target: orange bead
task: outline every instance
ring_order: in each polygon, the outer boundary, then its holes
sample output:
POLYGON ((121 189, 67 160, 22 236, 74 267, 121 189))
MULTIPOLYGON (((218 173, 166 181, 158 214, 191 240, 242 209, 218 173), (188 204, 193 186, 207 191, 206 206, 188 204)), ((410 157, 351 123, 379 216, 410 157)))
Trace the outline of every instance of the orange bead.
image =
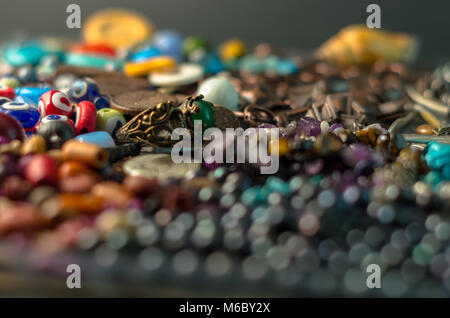
POLYGON ((172 70, 176 65, 176 61, 172 57, 164 56, 159 56, 146 60, 142 62, 129 62, 124 65, 124 71, 126 75, 131 76, 143 76, 155 71, 161 72, 168 71, 172 70))
POLYGON ((59 195, 57 199, 59 204, 60 211, 84 214, 96 214, 102 211, 104 204, 104 199, 98 196, 91 194, 82 194, 68 193, 64 193, 59 195))
POLYGON ((77 161, 67 161, 62 164, 59 169, 58 174, 59 178, 61 179, 81 174, 88 174, 94 176, 98 176, 97 173, 96 173, 87 166, 77 161))
POLYGON ((42 227, 48 223, 48 220, 44 218, 42 213, 34 206, 28 203, 16 202, 3 208, 0 214, 0 234, 4 234, 9 233, 13 231, 24 231, 42 227))
POLYGON ((116 182, 110 181, 107 181, 98 183, 91 189, 91 193, 97 196, 103 198, 107 202, 113 204, 119 208, 125 208, 133 197, 133 193, 124 186, 116 182))
POLYGON ((65 142, 62 148, 63 160, 66 161, 77 161, 95 168, 102 168, 107 164, 109 156, 107 151, 94 144, 80 142, 75 140, 70 140, 65 142))
POLYGON ((427 134, 431 135, 432 134, 436 134, 436 132, 434 128, 431 125, 425 124, 421 125, 419 125, 416 129, 416 133, 419 134, 427 134))

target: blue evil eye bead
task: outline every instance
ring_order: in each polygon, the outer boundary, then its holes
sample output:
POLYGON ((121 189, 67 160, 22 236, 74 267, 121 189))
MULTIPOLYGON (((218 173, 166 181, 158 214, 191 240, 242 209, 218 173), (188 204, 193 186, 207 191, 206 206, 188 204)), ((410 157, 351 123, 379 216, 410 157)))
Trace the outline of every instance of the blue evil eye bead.
POLYGON ((11 102, 11 99, 10 99, 6 97, 0 97, 0 106, 6 103, 11 102))
POLYGON ((157 32, 153 39, 153 41, 156 47, 161 53, 163 55, 173 56, 176 60, 180 61, 182 60, 183 44, 183 40, 184 42, 183 36, 179 33, 173 30, 164 30, 157 32))
POLYGON ((48 91, 52 89, 48 86, 42 86, 40 87, 19 87, 15 89, 16 96, 18 96, 24 99, 25 100, 27 99, 32 101, 34 105, 35 104, 38 104, 40 99, 41 95, 48 91))
POLYGON ((67 94, 71 97, 71 99, 78 103, 79 102, 87 100, 89 101, 93 101, 95 97, 99 96, 99 89, 96 83, 93 79, 89 78, 82 78, 84 79, 79 79, 73 82, 67 94))
POLYGON ((75 139, 81 142, 84 142, 94 144, 100 147, 105 148, 115 147, 115 143, 113 139, 107 132, 103 131, 95 131, 97 132, 92 132, 84 134, 78 135, 75 139))
POLYGON ((38 109, 26 103, 18 102, 9 102, 0 106, 0 110, 5 113, 17 119, 21 123, 24 128, 33 128, 38 122, 40 118, 40 114, 38 109))
POLYGON ((147 47, 140 49, 136 52, 132 53, 129 59, 134 62, 141 62, 153 57, 161 55, 161 53, 159 49, 154 46, 147 46, 147 47))
POLYGON ((98 95, 100 96, 95 97, 93 101, 94 104, 97 110, 103 109, 104 108, 108 108, 110 107, 110 103, 107 97, 103 95, 98 95))
POLYGON ((14 67, 20 67, 27 64, 37 65, 44 56, 45 56, 46 52, 45 48, 39 42, 35 41, 26 41, 19 43, 14 43, 6 45, 3 50, 3 57, 8 64, 14 67))
POLYGON ((121 113, 116 110, 108 108, 105 108, 97 111, 97 118, 96 129, 99 131, 104 131, 108 132, 112 136, 114 136, 116 131, 126 123, 126 121, 124 117, 121 113))
POLYGON ((65 141, 74 138, 76 134, 74 124, 67 116, 63 115, 48 115, 41 120, 37 126, 36 133, 44 137, 48 149, 59 149, 65 141))

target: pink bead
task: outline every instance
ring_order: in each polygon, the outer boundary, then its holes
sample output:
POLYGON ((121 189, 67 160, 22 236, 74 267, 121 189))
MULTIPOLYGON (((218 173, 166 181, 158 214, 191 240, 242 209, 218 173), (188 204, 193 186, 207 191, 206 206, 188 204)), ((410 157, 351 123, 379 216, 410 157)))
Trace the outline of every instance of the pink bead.
POLYGON ((24 170, 24 175, 26 179, 34 185, 47 184, 53 185, 57 183, 57 179, 58 163, 50 156, 46 154, 37 154, 39 155, 34 155, 29 158, 24 170))
POLYGON ((75 127, 77 135, 91 132, 95 131, 96 125, 97 115, 97 111, 95 106, 92 102, 88 101, 81 101, 78 105, 75 111, 76 115, 75 116, 75 127))

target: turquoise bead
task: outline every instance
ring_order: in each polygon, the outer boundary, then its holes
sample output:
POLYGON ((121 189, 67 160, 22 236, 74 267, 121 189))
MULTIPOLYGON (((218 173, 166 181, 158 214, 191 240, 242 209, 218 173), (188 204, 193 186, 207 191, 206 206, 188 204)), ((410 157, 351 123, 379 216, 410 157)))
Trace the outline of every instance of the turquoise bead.
POLYGON ((267 190, 263 191, 263 189, 262 188, 258 186, 254 186, 254 187, 249 188, 244 191, 241 197, 241 200, 245 205, 250 206, 255 206, 266 202, 267 195, 263 195, 265 194, 267 190))
POLYGON ((450 145, 433 141, 428 143, 423 152, 425 160, 431 169, 442 169, 446 165, 450 165, 450 145))
POLYGON ((242 58, 240 62, 239 68, 244 71, 246 71, 253 74, 263 73, 266 69, 265 61, 262 59, 258 59, 251 55, 247 55, 242 58))
POLYGON ((122 68, 123 64, 123 61, 109 58, 101 56, 97 56, 82 54, 68 53, 65 57, 65 63, 69 65, 83 67, 89 67, 105 69, 112 69, 116 70, 122 68))
POLYGON ((447 164, 442 170, 441 175, 442 179, 446 181, 449 181, 450 179, 450 164, 447 164))
POLYGON ((216 52, 210 52, 201 63, 204 69, 204 72, 208 74, 212 74, 214 75, 225 70, 225 66, 216 52))
POLYGON ((19 67, 28 64, 37 65, 46 53, 45 49, 39 42, 33 41, 27 41, 19 44, 10 44, 6 46, 3 50, 3 57, 9 65, 15 67, 19 67))
POLYGON ((430 171, 423 179, 424 182, 433 186, 435 186, 441 182, 442 180, 440 175, 439 172, 435 171, 430 171))
POLYGON ((150 45, 133 53, 130 57, 129 60, 133 61, 134 62, 141 62, 153 57, 161 55, 160 51, 155 47, 150 45))
POLYGON ((81 142, 91 143, 103 148, 108 148, 115 147, 115 143, 113 139, 107 132, 101 131, 95 131, 97 132, 92 132, 84 134, 78 135, 75 139, 81 142))
POLYGON ((238 110, 239 99, 239 95, 232 83, 224 76, 216 76, 208 79, 203 82, 199 87, 196 94, 201 94, 204 96, 204 100, 208 101, 216 105, 224 106, 232 110, 238 110))
POLYGON ((277 192, 281 194, 286 195, 291 194, 292 192, 291 188, 288 182, 286 182, 281 179, 277 177, 272 176, 268 178, 266 182, 265 187, 268 187, 268 189, 274 192, 277 192))

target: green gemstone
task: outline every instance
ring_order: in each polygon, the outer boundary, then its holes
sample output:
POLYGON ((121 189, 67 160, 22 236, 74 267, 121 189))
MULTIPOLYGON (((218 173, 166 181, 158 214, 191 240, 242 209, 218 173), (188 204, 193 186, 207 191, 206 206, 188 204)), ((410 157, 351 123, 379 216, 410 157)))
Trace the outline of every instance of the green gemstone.
POLYGON ((201 108, 199 112, 195 114, 191 114, 191 119, 194 123, 195 120, 200 120, 202 121, 203 129, 205 129, 216 126, 215 125, 215 119, 216 121, 214 107, 212 103, 202 100, 196 100, 193 104, 201 108))

